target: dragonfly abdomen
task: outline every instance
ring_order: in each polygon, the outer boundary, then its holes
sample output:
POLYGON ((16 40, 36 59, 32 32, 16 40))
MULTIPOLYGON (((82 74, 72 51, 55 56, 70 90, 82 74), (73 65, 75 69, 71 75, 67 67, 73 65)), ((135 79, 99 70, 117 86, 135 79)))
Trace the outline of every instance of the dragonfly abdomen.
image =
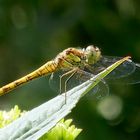
POLYGON ((8 84, 0 88, 0 96, 7 93, 8 92, 23 84, 28 82, 29 81, 33 80, 34 79, 42 76, 45 75, 52 73, 56 71, 58 67, 56 63, 52 60, 53 61, 49 61, 45 64, 36 70, 23 77, 8 84))

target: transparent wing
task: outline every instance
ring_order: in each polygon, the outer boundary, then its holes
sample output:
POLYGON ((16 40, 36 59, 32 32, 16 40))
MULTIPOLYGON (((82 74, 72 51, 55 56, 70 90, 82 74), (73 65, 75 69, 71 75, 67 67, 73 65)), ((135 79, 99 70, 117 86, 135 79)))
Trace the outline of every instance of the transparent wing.
POLYGON ((114 84, 126 84, 124 85, 131 84, 136 84, 140 83, 140 65, 139 64, 135 64, 136 68, 135 66, 135 71, 128 75, 129 76, 125 75, 124 77, 118 78, 114 79, 116 78, 112 79, 114 78, 110 79, 110 77, 107 77, 111 75, 108 75, 105 79, 106 81, 106 82, 114 84))
MULTIPOLYGON (((123 80, 127 82, 127 84, 132 84, 139 83, 140 81, 140 65, 138 64, 136 64, 130 60, 129 61, 125 61, 124 63, 119 66, 114 70, 106 77, 105 78, 106 81, 112 83, 112 82, 115 83, 123 81, 123 80)), ((103 56, 100 61, 93 65, 93 69, 94 69, 93 73, 96 74, 100 72, 109 66, 114 63, 118 60, 122 59, 122 57, 108 56, 103 56)))
MULTIPOLYGON (((90 99, 100 99, 104 97, 109 95, 109 88, 105 81, 103 79, 99 84, 94 87, 93 90, 90 91, 88 95, 87 93, 87 98, 90 99)), ((87 80, 94 76, 94 75, 85 71, 78 71, 80 72, 76 72, 74 76, 70 79, 66 86, 67 86, 67 90, 69 90, 78 85, 81 84, 87 80)), ((49 80, 50 86, 51 88, 58 93, 59 93, 60 89, 60 76, 64 73, 66 72, 59 71, 57 72, 55 72, 50 78, 50 82, 49 80)), ((71 75, 69 75, 65 76, 62 80, 62 84, 61 86, 62 88, 62 92, 64 92, 65 82, 69 77, 71 75)))

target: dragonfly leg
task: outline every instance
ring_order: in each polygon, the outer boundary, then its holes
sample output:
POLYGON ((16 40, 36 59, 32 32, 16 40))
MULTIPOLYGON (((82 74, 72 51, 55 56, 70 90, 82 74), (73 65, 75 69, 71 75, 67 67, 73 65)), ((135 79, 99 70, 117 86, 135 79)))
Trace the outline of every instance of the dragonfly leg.
POLYGON ((79 69, 76 68, 74 69, 73 69, 67 72, 60 76, 60 95, 62 92, 62 78, 70 74, 70 75, 65 81, 64 87, 65 99, 65 104, 66 102, 66 97, 67 85, 68 81, 72 78, 77 71, 79 69))
POLYGON ((65 104, 66 102, 66 97, 67 85, 68 81, 74 76, 77 71, 76 70, 66 79, 65 84, 65 104))

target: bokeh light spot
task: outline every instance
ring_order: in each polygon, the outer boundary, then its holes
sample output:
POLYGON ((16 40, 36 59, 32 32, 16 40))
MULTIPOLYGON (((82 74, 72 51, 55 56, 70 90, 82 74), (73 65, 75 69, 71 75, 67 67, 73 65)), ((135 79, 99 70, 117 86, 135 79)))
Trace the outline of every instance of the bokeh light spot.
POLYGON ((117 96, 112 95, 114 96, 109 96, 105 98, 98 103, 97 108, 98 112, 106 119, 109 120, 113 120, 115 119, 121 114, 123 106, 122 100, 117 96))

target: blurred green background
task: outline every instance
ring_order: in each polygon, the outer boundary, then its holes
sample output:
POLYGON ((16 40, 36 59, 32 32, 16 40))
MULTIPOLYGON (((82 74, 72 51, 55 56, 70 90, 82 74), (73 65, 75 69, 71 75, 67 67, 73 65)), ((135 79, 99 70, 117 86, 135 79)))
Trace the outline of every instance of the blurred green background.
MULTIPOLYGON (((69 1, 63 0, 11 0, 0 0, 0 86, 4 85, 30 72, 56 56, 60 52, 64 49, 70 47, 85 47, 91 44, 97 45, 101 49, 103 54, 107 55, 122 56, 131 55, 135 62, 140 62, 140 0, 73 0, 69 1)), ((105 139, 112 140, 138 140, 140 123, 140 102, 139 97, 140 84, 135 85, 116 87, 112 88, 110 95, 103 100, 81 100, 73 111, 68 117, 72 117, 77 127, 83 128, 83 131, 78 139, 81 140, 101 140, 105 139)), ((57 95, 56 93, 52 91, 48 84, 49 76, 46 76, 31 82, 11 92, 13 94, 8 94, 4 96, 0 97, 0 110, 7 110, 11 108, 17 103, 22 109, 28 110, 35 107, 57 95)))

